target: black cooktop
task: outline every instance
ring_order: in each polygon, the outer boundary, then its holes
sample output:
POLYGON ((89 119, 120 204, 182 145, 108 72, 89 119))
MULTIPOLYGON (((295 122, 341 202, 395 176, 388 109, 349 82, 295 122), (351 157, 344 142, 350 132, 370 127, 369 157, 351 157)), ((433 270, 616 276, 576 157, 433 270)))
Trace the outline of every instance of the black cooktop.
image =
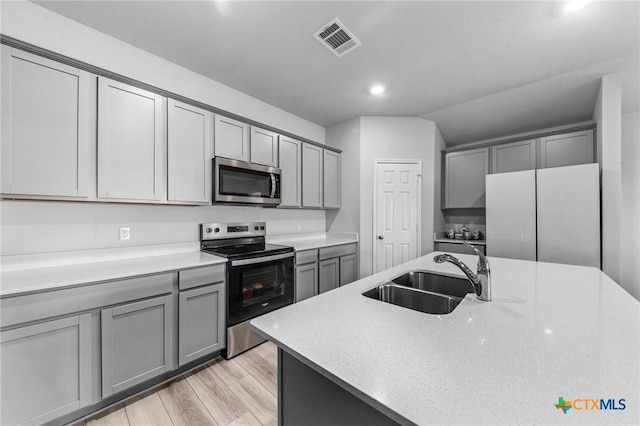
POLYGON ((251 258, 292 252, 294 251, 293 247, 283 246, 261 242, 252 242, 242 241, 246 239, 240 239, 240 241, 236 242, 227 241, 227 245, 214 245, 209 242, 203 242, 202 251, 212 254, 230 259, 238 259, 251 258))

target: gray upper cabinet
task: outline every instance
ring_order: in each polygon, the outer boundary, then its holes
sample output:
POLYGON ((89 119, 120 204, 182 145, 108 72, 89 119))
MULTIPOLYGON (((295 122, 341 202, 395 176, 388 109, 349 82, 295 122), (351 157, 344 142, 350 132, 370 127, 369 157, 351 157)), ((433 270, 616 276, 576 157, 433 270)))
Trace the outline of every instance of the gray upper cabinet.
POLYGON ((252 126, 251 125, 250 142, 250 159, 251 163, 275 167, 278 167, 278 134, 273 132, 252 126))
POLYGON ((482 148, 455 152, 445 154, 445 193, 444 208, 477 208, 485 206, 485 177, 488 173, 489 157, 489 148, 482 148))
POLYGON ((279 138, 279 167, 281 170, 281 207, 301 207, 302 203, 302 142, 280 135, 279 138))
POLYGON ((156 94, 104 78, 99 76, 98 91, 98 198, 152 201, 161 201, 164 195, 163 145, 164 139, 163 98, 156 94))
POLYGON ((324 149, 323 152, 323 202, 324 208, 340 208, 341 198, 341 171, 340 154, 335 152, 324 149))
POLYGON ((250 161, 249 144, 249 125, 245 123, 219 115, 215 115, 215 124, 214 128, 215 136, 215 156, 219 156, 232 159, 248 162, 250 161))
POLYGON ((1 365, 2 374, 1 379, 2 390, 0 403, 2 407, 0 424, 5 425, 41 424, 88 405, 91 401, 91 336, 90 313, 17 328, 0 333, 1 365))
POLYGON ((213 113, 172 99, 168 99, 168 136, 167 145, 168 149, 167 178, 168 189, 167 196, 168 201, 175 202, 209 204, 211 200, 211 163, 213 144, 213 113))
POLYGON ((89 148, 91 143, 95 143, 95 130, 91 128, 95 114, 95 93, 91 89, 92 85, 91 76, 83 71, 3 45, 1 49, 1 111, 2 123, 1 138, 2 194, 55 197, 88 197, 88 184, 89 148))
POLYGON ((594 145, 593 130, 586 130, 569 133, 558 134, 541 138, 539 142, 539 152, 540 156, 539 163, 539 168, 559 167, 566 166, 590 163, 594 162, 594 145))
POLYGON ((497 173, 510 172, 526 170, 534 170, 536 167, 536 139, 528 140, 496 145, 491 148, 492 152, 492 162, 491 173, 497 173))
POLYGON ((173 296, 167 295, 102 310, 101 315, 102 384, 102 397, 105 398, 130 387, 173 369, 173 296))
POLYGON ((323 208, 323 149, 313 145, 302 143, 302 207, 323 208))

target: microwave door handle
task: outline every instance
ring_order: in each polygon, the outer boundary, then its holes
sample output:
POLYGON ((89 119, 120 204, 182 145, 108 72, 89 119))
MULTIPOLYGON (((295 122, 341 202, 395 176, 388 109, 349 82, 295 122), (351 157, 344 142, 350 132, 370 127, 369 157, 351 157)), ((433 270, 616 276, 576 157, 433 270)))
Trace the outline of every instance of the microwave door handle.
POLYGON ((270 198, 274 198, 275 197, 276 187, 276 179, 274 174, 272 173, 270 174, 271 180, 271 191, 270 198))

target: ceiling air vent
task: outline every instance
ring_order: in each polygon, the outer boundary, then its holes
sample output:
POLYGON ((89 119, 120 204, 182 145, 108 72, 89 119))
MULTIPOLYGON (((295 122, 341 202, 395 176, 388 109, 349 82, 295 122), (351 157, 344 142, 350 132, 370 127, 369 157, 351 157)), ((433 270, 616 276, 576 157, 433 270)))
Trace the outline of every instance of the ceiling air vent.
POLYGON ((357 47, 361 45, 361 43, 345 26, 337 17, 333 19, 314 34, 314 35, 320 42, 337 56, 340 57, 357 47))

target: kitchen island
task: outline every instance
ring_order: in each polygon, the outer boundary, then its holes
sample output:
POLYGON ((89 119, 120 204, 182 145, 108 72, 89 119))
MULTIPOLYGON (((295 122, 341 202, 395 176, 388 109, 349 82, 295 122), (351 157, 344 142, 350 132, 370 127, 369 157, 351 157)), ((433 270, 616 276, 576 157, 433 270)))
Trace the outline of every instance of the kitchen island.
MULTIPOLYGON (((594 268, 490 257, 493 300, 485 303, 468 294, 451 314, 431 315, 363 297, 363 292, 410 270, 425 270, 452 276, 464 276, 453 264, 435 264, 433 253, 253 320, 252 328, 279 346, 280 423, 286 425, 306 410, 309 424, 320 424, 328 419, 335 424, 342 414, 352 415, 351 408, 393 424, 637 424, 640 414, 640 303, 598 269, 594 268), (335 406, 337 400, 332 394, 356 401, 350 407, 335 406), (574 407, 565 411, 557 408, 560 397, 564 401, 575 401, 574 407), (296 407, 292 410, 288 386, 294 389, 296 407), (592 409, 594 403, 582 400, 603 400, 602 409, 592 409)), ((457 256, 475 271, 476 256, 462 255, 457 256)), ((354 420, 345 417, 342 425, 354 420)))

